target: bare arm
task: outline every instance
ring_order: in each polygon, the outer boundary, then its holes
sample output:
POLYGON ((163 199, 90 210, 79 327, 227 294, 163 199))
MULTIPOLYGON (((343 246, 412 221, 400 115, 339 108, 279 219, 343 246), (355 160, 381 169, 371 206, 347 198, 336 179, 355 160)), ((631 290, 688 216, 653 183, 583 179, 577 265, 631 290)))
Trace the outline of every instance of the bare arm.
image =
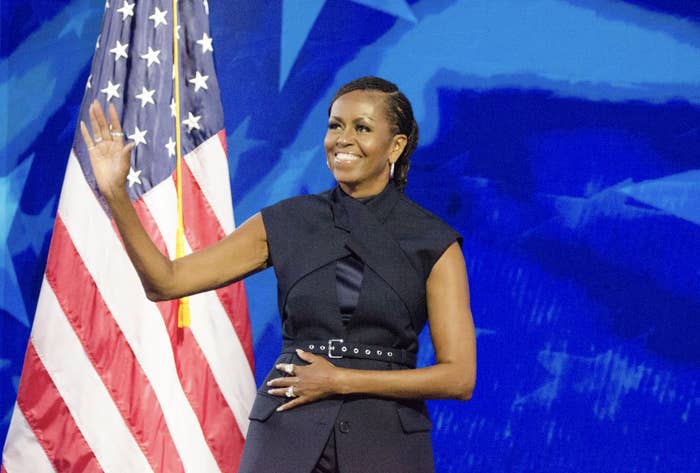
POLYGON ((298 397, 282 406, 282 410, 337 394, 366 394, 387 397, 417 399, 451 398, 465 400, 470 398, 475 383, 476 371, 476 356, 475 333, 469 303, 469 295, 466 271, 463 256, 457 243, 453 243, 440 258, 433 268, 426 285, 429 323, 436 356, 436 364, 425 368, 387 371, 345 369, 335 367, 322 357, 304 352, 300 352, 300 357, 311 364, 304 366, 294 366, 294 376, 279 378, 271 381, 271 394, 284 395, 287 387, 294 384, 294 392, 298 397))
POLYGON ((99 104, 95 101, 90 107, 90 119, 93 135, 89 133, 86 125, 81 122, 81 131, 89 152, 91 164, 101 193, 105 198, 122 238, 128 255, 137 271, 149 299, 154 300, 171 299, 220 287, 267 267, 268 253, 265 229, 260 214, 256 214, 225 238, 213 245, 175 261, 168 260, 155 246, 141 224, 127 194, 125 185, 133 143, 124 144, 122 131, 116 111, 112 105, 109 109, 111 128, 99 104))

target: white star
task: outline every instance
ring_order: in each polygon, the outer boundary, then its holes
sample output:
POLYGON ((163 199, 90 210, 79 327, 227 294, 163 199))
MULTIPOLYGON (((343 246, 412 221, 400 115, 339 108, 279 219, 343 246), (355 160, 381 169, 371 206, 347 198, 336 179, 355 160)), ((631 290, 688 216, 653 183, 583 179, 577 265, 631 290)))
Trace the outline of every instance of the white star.
POLYGON ((149 91, 145 86, 142 87, 142 91, 141 93, 136 95, 135 97, 141 101, 141 103, 142 109, 148 103, 156 105, 153 99, 153 94, 155 93, 155 89, 149 91))
POLYGON ((116 54, 115 55, 115 62, 117 62, 120 58, 121 57, 128 58, 128 56, 126 52, 126 48, 128 47, 128 43, 122 44, 118 39, 114 48, 110 49, 110 53, 116 54))
POLYGON ((135 15, 134 14, 134 9, 135 3, 129 4, 127 0, 125 0, 123 6, 116 11, 120 13, 123 15, 123 21, 125 21, 127 17, 135 15))
POLYGON ((90 74, 87 80, 86 88, 89 89, 92 87, 91 82, 92 78, 92 74, 90 74))
POLYGON ((110 6, 109 0, 107 0, 105 3, 105 9, 109 8, 110 6))
POLYGON ((106 88, 99 90, 103 93, 107 94, 107 101, 110 101, 113 97, 120 98, 120 96, 118 92, 120 85, 119 83, 115 84, 112 83, 111 80, 108 80, 108 84, 106 88))
POLYGON ((206 53, 208 51, 212 51, 213 53, 212 38, 205 32, 204 31, 203 37, 199 40, 196 41, 196 43, 201 45, 202 49, 202 53, 206 53))
POLYGON ((136 126, 135 125, 135 130, 133 134, 127 136, 130 140, 134 141, 136 147, 137 146, 141 143, 146 144, 147 144, 145 137, 147 130, 141 130, 136 126))
POLYGON ((175 151, 176 142, 173 141, 172 137, 169 137, 169 141, 168 142, 165 146, 168 152, 168 156, 175 156, 176 152, 175 151))
POLYGON ((174 117, 176 116, 176 107, 174 97, 171 101, 170 107, 171 111, 171 116, 174 117))
POLYGON ((180 38, 180 34, 179 34, 181 26, 179 23, 176 28, 176 36, 179 41, 180 38))
POLYGON ((190 112, 188 112, 188 118, 182 121, 182 124, 187 126, 188 127, 188 131, 190 132, 194 129, 201 129, 198 123, 201 118, 201 114, 200 116, 196 116, 194 115, 190 112))
POLYGON ((190 83, 194 84, 195 88, 195 92, 196 92, 201 88, 208 90, 208 87, 206 83, 209 77, 208 75, 203 75, 198 71, 196 71, 196 75, 194 78, 190 79, 189 80, 190 83))
POLYGON ((209 15, 209 9, 208 0, 203 0, 203 4, 205 11, 206 14, 209 15))
POLYGON ((148 49, 148 53, 144 54, 143 53, 140 57, 147 60, 147 67, 148 67, 154 63, 156 63, 160 65, 159 57, 158 56, 160 52, 160 50, 153 50, 149 45, 148 49))
POLYGON ((99 49, 100 45, 101 34, 99 35, 98 36, 96 42, 96 50, 99 49))
POLYGON ((142 171, 143 170, 139 170, 137 171, 132 167, 130 167, 130 170, 128 176, 127 175, 128 184, 130 188, 136 183, 141 184, 140 175, 142 171))
POLYGON ((165 18, 167 11, 168 10, 162 11, 157 7, 155 7, 155 9, 154 13, 150 16, 149 15, 149 19, 154 21, 154 28, 157 28, 160 24, 167 25, 167 22, 165 18))

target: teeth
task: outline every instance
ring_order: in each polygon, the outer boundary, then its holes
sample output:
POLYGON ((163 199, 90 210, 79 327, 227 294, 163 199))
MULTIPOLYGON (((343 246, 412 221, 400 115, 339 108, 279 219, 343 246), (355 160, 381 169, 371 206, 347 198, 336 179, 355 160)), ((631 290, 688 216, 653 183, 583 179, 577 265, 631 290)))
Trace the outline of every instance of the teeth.
POLYGON ((359 157, 355 155, 347 153, 338 153, 335 155, 335 159, 339 161, 351 161, 359 159, 359 157))

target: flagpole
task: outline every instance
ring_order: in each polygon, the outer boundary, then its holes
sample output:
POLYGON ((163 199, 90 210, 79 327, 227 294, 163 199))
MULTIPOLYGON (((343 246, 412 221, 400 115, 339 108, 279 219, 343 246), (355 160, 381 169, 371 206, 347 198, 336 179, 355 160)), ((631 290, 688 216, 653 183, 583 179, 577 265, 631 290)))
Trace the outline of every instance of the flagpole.
MULTIPOLYGON (((173 67, 174 89, 175 125, 176 149, 176 176, 177 198, 178 223, 176 233, 176 252, 175 257, 179 258, 184 256, 184 227, 182 185, 182 169, 180 115, 179 76, 179 67, 178 36, 177 32, 178 22, 178 17, 177 0, 172 0, 173 20, 173 67)), ((190 327, 189 297, 181 297, 178 302, 178 328, 190 327)))

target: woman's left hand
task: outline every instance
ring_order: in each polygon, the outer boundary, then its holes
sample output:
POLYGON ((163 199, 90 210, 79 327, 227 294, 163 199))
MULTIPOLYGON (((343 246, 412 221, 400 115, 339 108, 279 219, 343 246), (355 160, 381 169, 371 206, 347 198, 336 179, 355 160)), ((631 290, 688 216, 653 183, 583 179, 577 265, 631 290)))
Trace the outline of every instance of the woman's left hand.
POLYGON ((296 352, 301 359, 309 363, 308 365, 280 364, 276 365, 276 369, 291 375, 273 379, 267 383, 269 394, 284 397, 290 397, 288 393, 291 388, 291 400, 279 407, 278 411, 287 410, 300 405, 316 401, 336 394, 333 388, 339 369, 324 358, 298 349, 296 352))

